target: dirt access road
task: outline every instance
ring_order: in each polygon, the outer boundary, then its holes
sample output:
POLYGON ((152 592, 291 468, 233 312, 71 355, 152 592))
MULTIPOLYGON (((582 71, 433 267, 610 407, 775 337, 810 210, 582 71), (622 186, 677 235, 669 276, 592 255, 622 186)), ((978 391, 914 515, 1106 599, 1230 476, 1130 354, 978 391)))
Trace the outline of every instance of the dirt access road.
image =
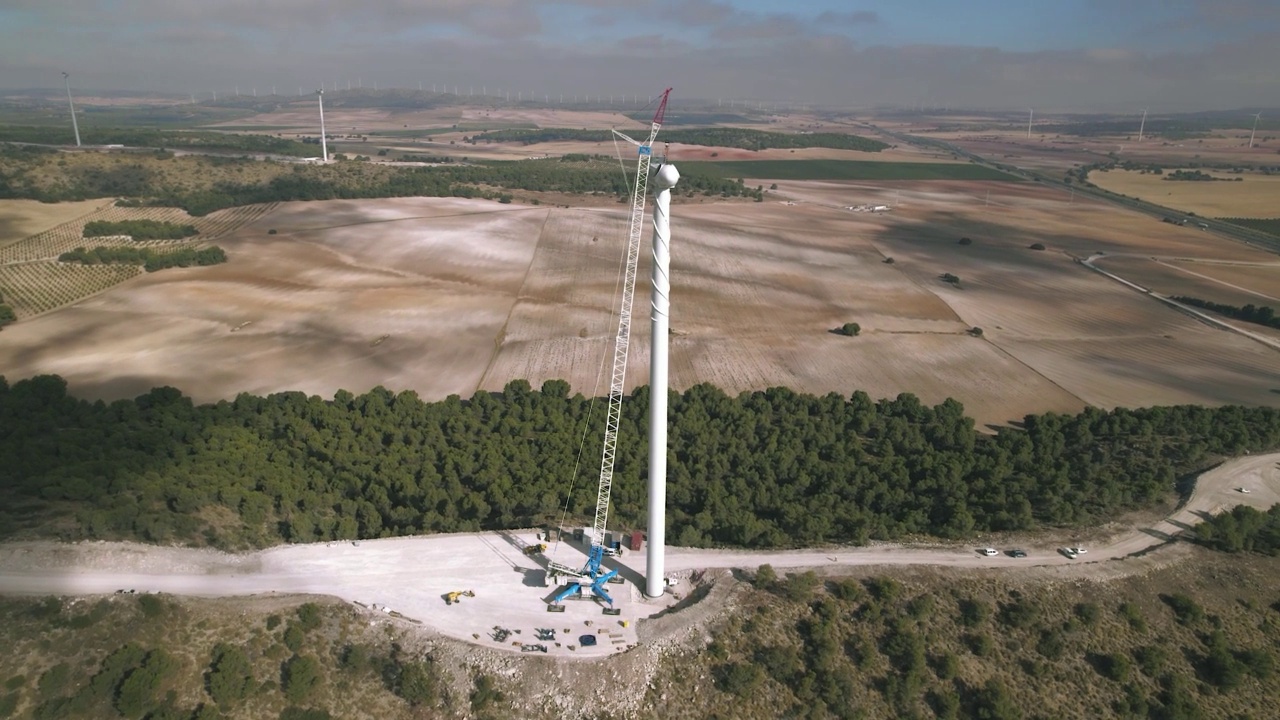
MULTIPOLYGON (((625 584, 608 586, 623 613, 616 619, 602 618, 595 602, 568 602, 565 614, 547 615, 544 604, 554 590, 543 584, 543 562, 522 553, 522 545, 535 540, 533 531, 461 534, 283 546, 243 555, 126 543, 7 543, 0 546, 0 593, 15 595, 103 595, 123 589, 202 597, 246 596, 273 593, 331 595, 379 610, 386 607, 445 636, 509 650, 512 639, 530 642, 537 629, 552 626, 567 632, 549 654, 565 657, 589 657, 616 653, 638 643, 635 622, 668 608, 687 588, 682 580, 672 592, 656 600, 646 599, 639 590, 645 561, 643 553, 627 554, 618 565, 625 584), (567 646, 582 632, 603 634, 599 646, 570 650, 567 646), (468 589, 477 593, 457 605, 445 606, 444 593, 468 589), (499 643, 492 635, 496 624, 521 633, 499 643)), ((1280 453, 1234 459, 1200 476, 1188 502, 1172 515, 1150 527, 1133 527, 1073 560, 1059 553, 1054 545, 1024 545, 1028 558, 985 557, 975 547, 882 545, 860 548, 757 552, 668 548, 667 566, 673 578, 686 578, 701 570, 756 567, 768 563, 779 569, 896 565, 917 565, 1057 571, 1053 566, 1076 566, 1074 573, 1108 578, 1133 567, 1112 562, 1159 546, 1213 514, 1242 503, 1265 509, 1280 501, 1280 453)), ((585 560, 581 546, 563 542, 548 552, 559 562, 577 566, 585 560)), ((1065 532, 1058 545, 1076 544, 1065 532)))

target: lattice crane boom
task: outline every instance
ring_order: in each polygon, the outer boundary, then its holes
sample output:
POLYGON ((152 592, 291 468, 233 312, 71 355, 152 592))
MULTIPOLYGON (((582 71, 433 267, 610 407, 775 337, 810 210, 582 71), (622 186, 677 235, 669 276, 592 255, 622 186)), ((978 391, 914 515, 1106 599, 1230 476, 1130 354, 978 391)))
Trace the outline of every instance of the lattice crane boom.
POLYGON ((615 130, 616 134, 639 146, 636 178, 631 206, 628 242, 619 323, 616 336, 596 509, 591 545, 603 545, 607 524, 622 400, 625 392, 625 380, 629 349, 632 311, 643 227, 648 179, 653 143, 663 123, 670 87, 662 94, 658 108, 650 125, 650 133, 646 143, 638 143, 615 130))

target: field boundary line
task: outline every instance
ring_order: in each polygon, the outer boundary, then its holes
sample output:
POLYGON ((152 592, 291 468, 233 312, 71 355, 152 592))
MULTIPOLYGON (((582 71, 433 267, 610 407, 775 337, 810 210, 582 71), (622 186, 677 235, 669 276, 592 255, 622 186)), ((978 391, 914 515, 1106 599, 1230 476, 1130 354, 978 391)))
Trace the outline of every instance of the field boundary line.
POLYGON ((1243 292, 1273 301, 1280 302, 1280 298, 1273 297, 1269 295, 1232 284, 1210 276, 1195 272, 1189 269, 1179 267, 1171 263, 1160 260, 1155 260, 1157 264, 1188 274, 1243 292))
POLYGON ((548 208, 542 223, 524 275, 502 325, 494 339, 494 348, 490 358, 478 382, 475 392, 479 392, 484 386, 498 358, 505 339, 510 320, 516 308, 524 296, 524 289, 530 276, 548 223, 552 213, 552 209, 548 208))

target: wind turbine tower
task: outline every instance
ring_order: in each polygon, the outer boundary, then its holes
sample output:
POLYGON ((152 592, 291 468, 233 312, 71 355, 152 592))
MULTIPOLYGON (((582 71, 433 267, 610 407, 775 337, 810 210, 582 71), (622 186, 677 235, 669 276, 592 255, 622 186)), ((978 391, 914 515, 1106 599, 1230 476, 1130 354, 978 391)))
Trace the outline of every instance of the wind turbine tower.
POLYGON ((1031 138, 1032 134, 1032 126, 1034 114, 1033 108, 1029 108, 1029 117, 1027 135, 1028 138, 1031 138))
POLYGON ((320 122, 322 149, 322 158, 324 162, 328 163, 327 146, 327 140, 325 132, 323 109, 323 90, 321 87, 317 92, 320 117, 320 122))
MULTIPOLYGON (((1252 149, 1254 145, 1254 138, 1256 134, 1256 130, 1258 123, 1260 119, 1261 114, 1260 112, 1254 115, 1255 119, 1251 133, 1249 144, 1249 148, 1252 149)), ((74 120, 74 114, 73 117, 74 120)))
POLYGON ((648 542, 646 562, 646 596, 658 597, 665 591, 665 524, 667 447, 668 363, 670 271, 670 227, 669 218, 671 191, 680 178, 675 166, 665 162, 665 157, 655 176, 655 205, 653 214, 651 335, 648 500, 648 542))
POLYGON ((64 80, 66 84, 67 93, 77 148, 81 146, 81 142, 78 130, 78 125, 75 113, 74 106, 69 85, 69 75, 67 72, 63 72, 64 80))
POLYGON ((1145 125, 1145 121, 1147 114, 1148 110, 1144 109, 1140 126, 1140 130, 1139 134, 1138 143, 1142 142, 1143 138, 1145 125))

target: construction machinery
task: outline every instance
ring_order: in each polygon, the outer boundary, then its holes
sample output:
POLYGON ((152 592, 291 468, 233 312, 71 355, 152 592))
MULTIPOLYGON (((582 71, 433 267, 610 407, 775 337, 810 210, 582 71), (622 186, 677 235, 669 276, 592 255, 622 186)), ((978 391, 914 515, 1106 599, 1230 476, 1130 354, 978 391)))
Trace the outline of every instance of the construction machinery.
POLYGON ((472 590, 466 590, 462 591, 452 591, 445 594, 446 605, 452 605, 459 602, 463 596, 475 598, 475 592, 472 590))
POLYGON ((526 546, 523 549, 524 554, 530 556, 544 554, 548 547, 545 543, 537 543, 526 546))
POLYGON ((650 134, 645 142, 637 141, 614 129, 614 136, 637 147, 637 169, 631 207, 629 232, 618 327, 616 336, 595 516, 586 565, 579 570, 553 561, 547 565, 551 577, 568 577, 570 583, 551 600, 553 606, 574 595, 599 598, 612 607, 614 601, 603 586, 619 571, 605 569, 602 565, 606 552, 606 530, 615 458, 629 347, 632 310, 643 226, 648 181, 654 141, 663 123, 671 87, 662 94, 650 127, 650 134))

